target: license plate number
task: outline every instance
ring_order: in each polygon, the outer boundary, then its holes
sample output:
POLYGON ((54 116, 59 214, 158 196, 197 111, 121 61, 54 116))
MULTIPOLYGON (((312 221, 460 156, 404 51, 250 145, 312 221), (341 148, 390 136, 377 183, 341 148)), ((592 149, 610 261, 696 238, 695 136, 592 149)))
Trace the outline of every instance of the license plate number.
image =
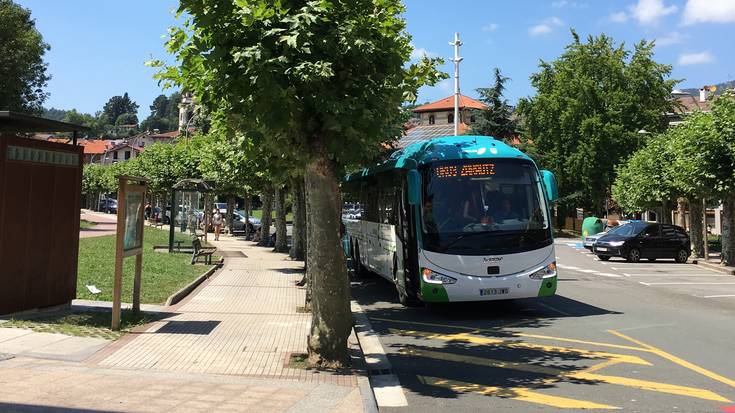
POLYGON ((508 294, 509 292, 509 288, 483 288, 485 289, 480 289, 480 296, 497 295, 508 294))
POLYGON ((608 251, 608 248, 604 247, 599 247, 595 250, 600 251, 608 251))

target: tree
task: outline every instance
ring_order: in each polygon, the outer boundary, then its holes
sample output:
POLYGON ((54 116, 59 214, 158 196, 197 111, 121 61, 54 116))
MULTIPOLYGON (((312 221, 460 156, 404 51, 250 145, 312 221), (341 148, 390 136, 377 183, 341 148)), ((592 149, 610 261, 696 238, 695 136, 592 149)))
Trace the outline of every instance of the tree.
POLYGON ((40 115, 43 111, 42 103, 48 98, 48 93, 43 91, 50 77, 46 72, 47 65, 43 60, 44 55, 50 48, 36 28, 29 10, 18 5, 11 0, 0 0, 0 61, 0 110, 11 110, 40 115))
POLYGON ((137 116, 133 113, 123 113, 116 118, 115 125, 119 126, 122 125, 134 125, 138 123, 138 121, 137 116))
POLYGON ((517 135, 517 126, 516 122, 512 117, 512 108, 506 99, 503 99, 503 93, 505 89, 505 83, 510 79, 502 75, 499 69, 495 67, 494 72, 494 84, 492 87, 476 89, 480 96, 479 100, 487 105, 487 109, 473 111, 476 121, 471 127, 471 134, 477 135, 490 136, 507 141, 509 141, 517 135))
POLYGON ((156 97, 150 107, 151 113, 141 124, 141 129, 151 131, 155 129, 164 132, 175 130, 178 128, 179 104, 181 100, 181 93, 175 92, 169 97, 163 94, 156 97))
MULTIPOLYGON (((104 106, 102 112, 108 120, 116 124, 120 116, 124 114, 129 114, 136 115, 139 107, 138 104, 131 100, 126 91, 123 96, 114 96, 108 100, 108 101, 104 106)), ((135 122, 137 124, 137 116, 135 122)))
MULTIPOLYGON (((714 131, 717 137, 726 147, 731 162, 729 166, 730 175, 728 180, 726 168, 722 170, 724 184, 722 190, 723 214, 722 260, 725 265, 735 266, 735 92, 731 89, 714 101, 712 109, 714 131)), ((721 166, 727 168, 727 164, 721 166)))
POLYGON ((615 166, 641 146, 641 129, 654 133, 662 132, 668 126, 664 114, 670 110, 672 104, 668 98, 676 81, 667 79, 672 71, 670 66, 657 63, 652 59, 654 43, 640 41, 630 53, 623 44, 616 46, 611 38, 603 34, 597 37, 590 36, 583 44, 576 33, 572 31, 573 41, 559 58, 552 62, 540 62, 540 71, 531 76, 532 85, 538 90, 535 96, 519 100, 518 110, 523 119, 527 134, 547 161, 543 166, 553 171, 557 176, 560 194, 559 209, 563 211, 576 207, 583 207, 601 213, 609 188, 615 177, 615 166))
POLYGON ((631 212, 661 208, 662 216, 670 218, 668 206, 680 193, 673 176, 673 172, 670 166, 674 155, 669 134, 660 134, 649 140, 644 147, 637 151, 626 161, 618 165, 616 172, 617 178, 612 188, 613 198, 624 211, 631 212))
POLYGON ((344 254, 340 247, 339 227, 341 206, 338 177, 344 165, 360 163, 364 158, 380 151, 380 143, 400 135, 401 102, 415 98, 418 87, 441 79, 435 68, 438 61, 426 58, 419 63, 408 66, 412 49, 404 20, 400 16, 405 10, 399 0, 340 1, 326 0, 317 2, 252 0, 181 0, 179 13, 189 16, 184 28, 170 30, 169 50, 178 56, 179 68, 163 68, 158 77, 180 84, 195 95, 203 106, 225 108, 236 128, 261 132, 265 146, 304 166, 308 221, 308 270, 312 285, 312 324, 308 341, 309 359, 312 364, 331 366, 346 363, 348 359, 346 342, 352 322, 349 303, 349 288, 344 254))
MULTIPOLYGON (((694 195, 698 198, 723 200, 725 221, 732 216, 734 207, 728 207, 735 192, 735 154, 723 134, 728 127, 722 127, 721 119, 715 122, 716 118, 726 115, 727 97, 720 97, 713 106, 713 112, 709 113, 696 112, 686 118, 684 123, 672 129, 671 140, 676 156, 672 164, 672 168, 678 186, 685 192, 694 195), (714 107, 717 105, 721 105, 715 113, 714 107)), ((723 234, 723 262, 733 265, 732 249, 725 249, 731 232, 727 234, 723 234)), ((729 227, 723 222, 723 230, 729 227)))

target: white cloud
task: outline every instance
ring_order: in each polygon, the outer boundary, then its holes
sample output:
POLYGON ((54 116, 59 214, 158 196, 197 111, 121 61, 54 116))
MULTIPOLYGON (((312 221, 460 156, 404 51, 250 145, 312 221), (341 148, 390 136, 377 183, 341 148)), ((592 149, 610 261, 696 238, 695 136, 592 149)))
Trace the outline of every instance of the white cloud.
POLYGON ((679 44, 685 41, 689 37, 678 32, 671 32, 671 33, 661 36, 655 39, 656 45, 659 46, 666 46, 670 45, 679 44))
POLYGON ((632 16, 641 24, 655 24, 661 17, 675 13, 678 9, 676 5, 666 6, 663 0, 638 0, 638 3, 630 8, 632 16))
POLYGON ((416 48, 415 45, 411 44, 413 48, 410 58, 415 61, 422 59, 425 56, 431 58, 436 57, 439 55, 436 53, 434 53, 427 50, 423 48, 416 48))
POLYGON ((560 0, 558 1, 553 1, 552 3, 552 7, 557 8, 562 8, 568 5, 570 3, 566 0, 560 0))
POLYGON ((482 27, 482 31, 487 32, 493 32, 497 30, 499 26, 497 23, 491 23, 482 27))
POLYGON ((556 17, 551 17, 547 19, 542 23, 529 28, 529 34, 533 36, 547 34, 553 31, 554 28, 564 25, 563 21, 556 17))
POLYGON ((586 2, 582 2, 563 0, 556 0, 551 3, 552 8, 563 8, 567 7, 572 8, 585 8, 589 6, 586 2))
POLYGON ((710 22, 717 23, 730 23, 735 22, 735 1, 731 0, 687 0, 684 12, 683 20, 684 24, 689 24, 710 22))
POLYGON ((609 16, 610 21, 617 23, 623 23, 627 21, 628 20, 628 16, 625 12, 621 11, 621 12, 614 13, 609 16))
POLYGON ((715 60, 713 55, 707 51, 696 53, 687 53, 679 55, 678 64, 681 65, 691 65, 711 63, 715 60))

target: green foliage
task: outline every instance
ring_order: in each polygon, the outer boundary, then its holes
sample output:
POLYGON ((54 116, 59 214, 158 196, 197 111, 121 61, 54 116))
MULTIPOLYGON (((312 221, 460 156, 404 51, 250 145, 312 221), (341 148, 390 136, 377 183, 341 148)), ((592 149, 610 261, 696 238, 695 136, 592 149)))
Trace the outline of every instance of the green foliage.
POLYGON ((43 91, 50 77, 46 72, 47 65, 43 60, 43 55, 51 48, 43 40, 42 36, 35 27, 35 23, 29 10, 22 7, 11 0, 0 0, 0 56, 0 110, 11 110, 35 114, 39 114, 43 112, 42 104, 49 95, 43 91))
POLYGON ((171 29, 167 46, 180 62, 180 68, 163 67, 161 62, 149 63, 162 68, 157 77, 168 84, 178 84, 195 95, 205 107, 225 109, 239 130, 261 130, 267 137, 264 143, 295 158, 308 158, 316 151, 327 151, 332 159, 341 164, 357 163, 379 151, 381 142, 401 136, 400 106, 403 101, 414 98, 420 85, 434 83, 444 77, 434 69, 440 59, 425 59, 420 63, 407 66, 412 48, 401 14, 404 9, 398 0, 381 0, 354 2, 334 1, 294 1, 238 0, 231 2, 211 0, 183 0, 178 11, 189 16, 184 27, 171 29))
POLYGON ((180 92, 175 92, 169 97, 162 94, 155 98, 153 102, 150 106, 151 112, 149 116, 141 124, 141 130, 152 131, 157 128, 161 133, 178 129, 179 105, 181 98, 180 92))
POLYGON ((503 98, 503 93, 505 89, 505 85, 509 78, 502 75, 499 69, 495 67, 494 72, 494 84, 492 87, 476 89, 480 96, 479 100, 487 105, 487 109, 472 111, 477 121, 472 125, 470 133, 475 135, 492 136, 496 138, 508 141, 515 137, 517 132, 517 126, 516 122, 512 117, 512 109, 507 100, 503 98))
POLYGON ((676 155, 671 140, 673 132, 658 135, 650 140, 643 148, 635 152, 626 162, 622 163, 616 168, 617 178, 612 188, 613 198, 624 211, 631 212, 646 210, 660 206, 662 201, 672 201, 681 193, 676 185, 672 163, 676 155))
POLYGON ((667 99, 676 81, 667 79, 672 71, 670 66, 657 63, 652 59, 653 43, 642 41, 636 44, 632 53, 624 48, 623 44, 616 46, 611 38, 603 34, 597 37, 590 36, 584 44, 572 30, 574 40, 560 57, 552 62, 540 62, 540 71, 530 77, 538 95, 519 101, 518 109, 523 118, 528 136, 545 156, 543 165, 557 175, 562 205, 583 207, 597 210, 601 209, 615 175, 615 166, 639 147, 642 135, 637 132, 642 129, 655 133, 662 132, 666 127, 665 113, 670 110, 671 102, 667 99))
MULTIPOLYGON (((102 112, 106 117, 110 121, 117 125, 119 125, 118 121, 121 115, 128 114, 136 115, 139 107, 138 104, 131 100, 126 91, 123 96, 114 96, 108 100, 108 101, 104 106, 102 112)), ((136 118, 134 123, 137 123, 137 116, 136 118)))
POLYGON ((82 192, 84 194, 90 195, 98 193, 111 193, 117 191, 117 183, 112 165, 88 164, 83 167, 82 192))

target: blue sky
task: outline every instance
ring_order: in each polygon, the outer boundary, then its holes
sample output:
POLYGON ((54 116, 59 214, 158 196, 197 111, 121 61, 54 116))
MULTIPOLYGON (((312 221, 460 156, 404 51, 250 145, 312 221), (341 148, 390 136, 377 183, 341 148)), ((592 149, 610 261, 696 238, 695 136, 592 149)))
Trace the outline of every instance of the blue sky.
MULTIPOLYGON (((518 98, 535 94, 528 79, 538 68, 539 59, 551 60, 560 55, 571 40, 569 28, 573 26, 581 36, 604 33, 631 46, 640 39, 657 39, 656 61, 673 65, 672 77, 685 80, 679 87, 695 87, 735 79, 735 55, 732 40, 735 36, 735 0, 519 0, 515 1, 485 0, 404 0, 407 7, 406 18, 417 56, 423 53, 449 58, 453 52, 449 42, 457 30, 464 43, 460 53, 464 59, 460 69, 462 93, 476 97, 474 89, 490 85, 492 68, 497 66, 511 79, 506 96, 514 104, 518 98)), ((139 116, 142 120, 149 112, 148 106, 161 90, 152 76, 155 71, 143 65, 150 57, 167 59, 162 38, 168 27, 177 23, 171 11, 179 4, 176 0, 129 0, 122 2, 91 0, 15 0, 31 10, 38 28, 52 48, 46 58, 52 77, 47 90, 52 94, 45 106, 66 109, 73 108, 94 114, 111 96, 127 92, 140 106, 139 116)), ((436 87, 421 89, 419 102, 439 99, 452 93, 452 81, 446 81, 436 87)), ((452 68, 448 63, 444 70, 451 73, 452 68)))

